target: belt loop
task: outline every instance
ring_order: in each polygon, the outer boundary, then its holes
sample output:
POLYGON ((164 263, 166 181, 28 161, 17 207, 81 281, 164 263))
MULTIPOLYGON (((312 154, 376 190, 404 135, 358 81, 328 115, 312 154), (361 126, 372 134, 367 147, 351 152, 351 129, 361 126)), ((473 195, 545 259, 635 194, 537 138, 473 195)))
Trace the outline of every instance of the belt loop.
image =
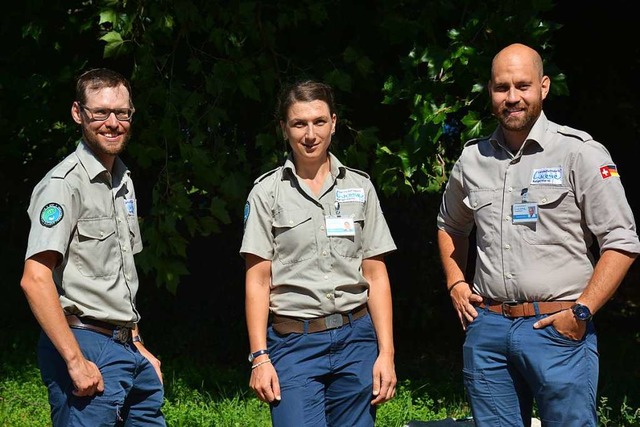
POLYGON ((352 315, 353 311, 351 311, 348 313, 348 317, 350 326, 352 326, 353 320, 352 315))
POLYGON ((539 302, 535 301, 531 304, 533 304, 535 315, 536 317, 540 316, 540 312, 538 303, 539 302))
POLYGON ((304 320, 303 323, 303 333, 304 335, 308 334, 309 325, 309 321, 308 320, 304 320))
POLYGON ((490 305, 492 301, 490 298, 484 298, 483 300, 483 304, 484 304, 482 308, 485 312, 489 312, 490 310, 490 305))

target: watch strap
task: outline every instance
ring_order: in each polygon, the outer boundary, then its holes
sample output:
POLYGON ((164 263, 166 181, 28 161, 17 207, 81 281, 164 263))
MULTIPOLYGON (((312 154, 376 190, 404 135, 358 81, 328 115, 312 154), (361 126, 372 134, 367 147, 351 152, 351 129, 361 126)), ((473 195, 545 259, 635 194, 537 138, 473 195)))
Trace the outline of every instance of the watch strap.
POLYGON ((262 355, 268 354, 268 350, 264 349, 262 349, 255 352, 249 354, 248 358, 249 362, 253 362, 254 359, 262 355))

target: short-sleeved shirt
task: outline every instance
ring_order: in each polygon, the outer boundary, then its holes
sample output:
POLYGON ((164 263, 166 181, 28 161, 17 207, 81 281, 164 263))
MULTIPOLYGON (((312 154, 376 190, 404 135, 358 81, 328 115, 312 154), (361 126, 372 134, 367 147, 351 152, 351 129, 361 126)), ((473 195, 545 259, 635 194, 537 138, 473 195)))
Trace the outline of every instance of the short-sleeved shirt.
POLYGON ((85 143, 80 141, 76 150, 51 170, 34 188, 28 210, 31 224, 25 260, 43 251, 54 251, 62 255, 62 261, 54 270, 54 280, 58 290, 61 305, 67 314, 74 314, 120 325, 131 326, 141 318, 134 304, 138 287, 138 278, 133 255, 143 250, 138 220, 135 191, 129 171, 118 157, 110 174, 85 143))
POLYGON ((437 223, 439 228, 453 235, 468 236, 475 223, 477 252, 474 288, 478 294, 501 301, 513 300, 524 301, 573 300, 580 296, 592 275, 594 262, 590 249, 594 235, 601 251, 612 249, 638 254, 640 249, 633 213, 627 201, 618 170, 606 148, 584 132, 550 122, 542 112, 519 151, 514 154, 507 149, 500 127, 489 138, 469 141, 454 166, 444 192, 437 223), (514 221, 514 206, 537 206, 538 221, 514 221))
POLYGON ((304 318, 311 318, 339 312, 346 312, 367 302, 369 284, 362 274, 361 260, 394 251, 396 247, 385 219, 375 190, 367 174, 344 166, 330 153, 330 172, 318 197, 296 176, 294 164, 290 155, 282 167, 268 173, 257 179, 249 195, 245 208, 245 229, 240 251, 241 255, 250 253, 271 261, 271 275, 270 310, 276 314, 304 318), (334 236, 327 233, 325 216, 339 216, 353 219, 355 236, 334 236))

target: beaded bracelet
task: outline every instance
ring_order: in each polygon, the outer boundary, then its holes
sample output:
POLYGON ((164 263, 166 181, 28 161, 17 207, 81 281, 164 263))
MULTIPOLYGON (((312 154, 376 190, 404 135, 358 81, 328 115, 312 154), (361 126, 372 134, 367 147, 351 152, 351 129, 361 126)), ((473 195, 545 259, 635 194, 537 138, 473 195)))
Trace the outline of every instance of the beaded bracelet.
POLYGON ((466 280, 464 279, 462 279, 455 282, 448 288, 448 291, 450 294, 454 287, 461 283, 466 283, 466 280))
POLYGON ((270 359, 266 359, 266 360, 259 362, 251 366, 251 368, 252 370, 256 368, 261 365, 268 363, 272 362, 271 361, 270 359))

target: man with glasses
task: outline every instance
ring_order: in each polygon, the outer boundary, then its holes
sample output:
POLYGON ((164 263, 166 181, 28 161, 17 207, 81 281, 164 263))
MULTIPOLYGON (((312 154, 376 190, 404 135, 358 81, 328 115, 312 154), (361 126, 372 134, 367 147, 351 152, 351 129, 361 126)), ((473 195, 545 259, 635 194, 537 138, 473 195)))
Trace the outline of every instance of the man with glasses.
POLYGON ((134 111, 129 83, 122 75, 107 69, 93 69, 81 75, 76 83, 76 99, 71 108, 72 119, 81 127, 82 136, 75 151, 51 170, 34 188, 28 210, 31 225, 21 285, 32 311, 42 330, 38 347, 38 362, 43 380, 48 390, 53 426, 122 425, 166 426, 161 410, 164 394, 159 360, 146 349, 139 334, 138 323, 141 317, 136 306, 138 278, 133 256, 142 250, 134 188, 129 171, 118 156, 123 151, 130 137, 131 122, 134 111))

